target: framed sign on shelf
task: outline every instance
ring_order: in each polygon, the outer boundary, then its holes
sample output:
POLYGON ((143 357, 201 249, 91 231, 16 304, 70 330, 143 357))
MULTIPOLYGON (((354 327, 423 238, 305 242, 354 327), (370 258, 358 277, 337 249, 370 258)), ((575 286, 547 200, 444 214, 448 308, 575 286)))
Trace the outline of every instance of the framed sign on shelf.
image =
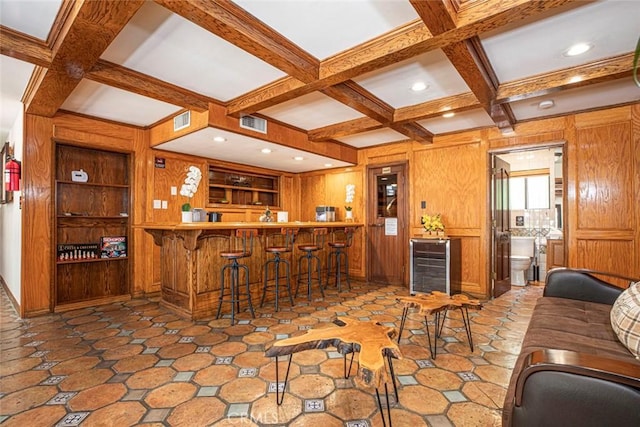
POLYGON ((6 171, 6 164, 11 158, 9 142, 8 141, 3 144, 1 152, 0 160, 2 165, 2 185, 0 189, 0 202, 2 204, 11 202, 13 199, 13 192, 6 190, 7 186, 7 182, 8 177, 6 171))

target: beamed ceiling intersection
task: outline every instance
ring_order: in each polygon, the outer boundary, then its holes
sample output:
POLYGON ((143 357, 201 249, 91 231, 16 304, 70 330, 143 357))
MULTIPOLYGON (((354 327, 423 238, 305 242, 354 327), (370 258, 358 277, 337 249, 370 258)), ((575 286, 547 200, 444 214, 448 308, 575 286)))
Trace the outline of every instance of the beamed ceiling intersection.
POLYGON ((24 100, 27 113, 52 117, 83 78, 200 112, 208 110, 210 104, 223 105, 230 117, 251 114, 310 93, 318 91, 362 113, 365 117, 306 131, 310 141, 330 141, 335 138, 388 127, 415 141, 431 144, 434 136, 417 121, 441 115, 444 108, 457 112, 478 108, 484 109, 499 129, 506 131, 513 129, 515 119, 508 102, 615 79, 631 74, 632 54, 626 54, 573 68, 571 74, 579 73, 584 77, 579 82, 567 84, 568 69, 500 84, 478 39, 479 34, 564 6, 570 0, 527 0, 459 2, 446 0, 436 1, 409 0, 421 19, 322 61, 315 58, 232 2, 223 0, 204 1, 155 0, 158 4, 179 15, 286 73, 286 77, 224 103, 102 59, 101 55, 143 4, 143 0, 64 2, 47 43, 4 27, 0 31, 1 53, 37 65, 24 100), (459 95, 395 109, 352 80, 358 76, 436 49, 441 49, 472 91, 459 95))

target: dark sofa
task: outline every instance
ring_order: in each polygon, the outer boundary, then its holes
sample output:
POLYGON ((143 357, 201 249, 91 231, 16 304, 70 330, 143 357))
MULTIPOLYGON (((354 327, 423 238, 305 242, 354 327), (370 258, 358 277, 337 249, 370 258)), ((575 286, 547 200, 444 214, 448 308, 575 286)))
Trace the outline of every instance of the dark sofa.
POLYGON ((640 426, 640 362, 618 339, 611 326, 610 317, 611 306, 623 290, 597 278, 586 270, 556 269, 548 273, 544 294, 537 302, 508 386, 503 412, 503 427, 537 426, 551 427, 556 426, 640 426))

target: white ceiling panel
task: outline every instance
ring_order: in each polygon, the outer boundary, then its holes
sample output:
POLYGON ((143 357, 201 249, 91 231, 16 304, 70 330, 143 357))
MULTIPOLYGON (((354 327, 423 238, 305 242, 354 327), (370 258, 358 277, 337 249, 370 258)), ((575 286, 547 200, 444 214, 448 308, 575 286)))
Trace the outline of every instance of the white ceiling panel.
POLYGON ((609 82, 553 93, 546 96, 511 103, 512 110, 518 120, 524 120, 541 117, 564 114, 569 112, 590 109, 624 103, 636 102, 640 101, 640 89, 634 83, 631 77, 627 79, 609 82), (542 109, 538 107, 540 102, 546 100, 552 100, 555 104, 552 108, 542 109))
POLYGON ((46 41, 62 2, 61 0, 2 0, 0 3, 0 24, 7 27, 46 41))
POLYGON ((352 164, 276 144, 215 128, 207 128, 154 147, 164 150, 190 154, 202 157, 255 166, 295 173, 335 167, 341 167, 352 166, 352 164), (212 139, 218 136, 225 138, 225 142, 217 142, 212 139), (272 151, 266 155, 261 150, 267 148, 272 151), (304 158, 301 160, 295 160, 296 155, 304 158))
MULTIPOLYGON (((232 103, 233 110, 244 109, 251 115, 259 105, 270 105, 256 113, 302 130, 312 130, 367 117, 349 105, 367 106, 380 100, 395 110, 410 106, 418 117, 425 103, 425 113, 442 104, 442 99, 471 91, 458 71, 440 49, 430 51, 429 43, 412 45, 411 37, 386 44, 376 38, 415 22, 419 17, 409 0, 236 0, 237 5, 321 61, 369 41, 369 48, 330 81, 310 81, 311 88, 302 88, 297 97, 297 81, 281 71, 186 19, 193 11, 190 2, 175 2, 175 13, 147 0, 99 57, 114 64, 113 87, 83 80, 65 101, 52 99, 50 107, 146 128, 181 111, 179 99, 170 104, 115 88, 127 87, 126 72, 118 73, 119 66, 139 72, 142 86, 148 76, 219 101, 232 103), (362 88, 360 95, 345 93, 344 103, 323 94, 324 85, 342 83, 341 76, 362 88), (397 63, 389 53, 406 45, 404 53, 416 55, 397 63), (417 93, 409 88, 419 80, 429 87, 417 93), (234 100, 243 95, 241 107, 234 100), (285 84, 272 84, 284 78, 285 84)), ((493 29, 486 33, 468 32, 460 37, 478 37, 489 65, 497 74, 498 84, 512 82, 516 92, 511 99, 526 99, 531 89, 528 79, 540 79, 542 86, 550 88, 551 95, 508 103, 504 108, 513 110, 514 123, 498 123, 506 129, 516 126, 520 121, 579 112, 640 101, 640 91, 628 76, 630 70, 609 59, 634 51, 639 33, 640 1, 611 0, 576 1, 556 7, 556 2, 521 0, 506 3, 523 11, 523 16, 505 13, 512 21, 495 30, 491 19, 472 27, 493 29), (581 88, 569 89, 570 83, 559 84, 554 75, 545 74, 597 61, 602 64, 597 85, 588 80, 581 88), (564 50, 577 41, 592 43, 594 48, 579 57, 563 57, 564 50), (556 103, 550 110, 539 110, 538 102, 550 98, 556 103)), ((23 108, 20 103, 35 67, 14 58, 46 65, 50 48, 8 32, 2 36, 17 49, 4 49, 0 62, 2 139, 23 108)), ((307 162, 288 164, 294 155, 273 143, 273 155, 248 155, 246 146, 231 143, 215 153, 195 136, 166 143, 170 150, 276 169, 297 171, 323 168, 328 159, 319 157, 312 168, 307 162)), ((47 38, 62 2, 58 0, 0 0, 0 21, 2 25, 43 40, 47 38)), ((484 110, 462 112, 447 120, 440 116, 416 122, 435 135, 498 126, 484 110)), ((66 16, 65 28, 82 31, 98 29, 100 25, 121 25, 110 20, 118 14, 104 15, 96 0, 78 5, 86 15, 74 21, 74 14, 66 16)), ((364 126, 360 132, 346 137, 332 136, 346 145, 362 148, 409 139, 388 127, 368 132, 364 126)), ((53 71, 34 89, 40 100, 66 83, 63 73, 53 71)), ((491 13, 492 1, 464 0, 464 10, 478 20, 491 13)), ((67 49, 79 49, 76 53, 92 55, 85 47, 92 40, 63 36, 57 41, 67 49)), ((249 17, 229 34, 245 30, 251 38, 261 25, 253 26, 249 17)), ((474 64, 454 52, 458 63, 482 73, 483 64, 474 64)), ((484 82, 473 82, 477 97, 485 97, 484 82)), ((441 46, 463 40, 443 36, 441 46)), ((210 16, 209 24, 215 25, 218 16, 210 16)), ((167 99, 167 93, 158 93, 157 99, 167 99)), ((151 81, 147 89, 155 89, 151 81)))
POLYGON ((455 68, 442 51, 438 49, 364 75, 353 80, 393 107, 398 108, 421 103, 441 98, 468 92, 469 88, 455 68), (428 86, 422 91, 412 91, 411 86, 417 82, 421 82, 428 86))
POLYGON ((360 148, 405 140, 407 139, 407 137, 395 131, 388 128, 365 132, 354 135, 342 137, 338 139, 339 141, 355 147, 360 148))
POLYGON ((483 46, 500 82, 507 82, 530 76, 587 63, 633 51, 637 40, 640 28, 640 1, 609 0, 597 2, 589 5, 579 2, 581 7, 542 20, 538 20, 523 26, 487 34, 480 37, 483 46), (593 45, 592 49, 584 54, 572 57, 565 56, 564 52, 575 43, 588 43, 593 45))
POLYGON ((381 35, 418 18, 417 14, 409 2, 405 0, 351 0, 347 1, 331 0, 273 0, 267 1, 245 0, 236 0, 237 4, 303 49, 319 59, 324 59, 381 35))
POLYGON ((27 85, 35 66, 31 64, 12 58, 1 55, 0 60, 0 141, 4 142, 6 139, 19 114, 22 114, 22 105, 21 101, 24 89, 27 85))
POLYGON ((439 134, 452 132, 486 127, 493 126, 494 123, 490 116, 482 109, 478 109, 457 113, 452 117, 446 119, 441 117, 427 119, 419 121, 418 123, 434 134, 439 134))
POLYGON ((61 109, 138 126, 146 126, 178 112, 183 108, 129 92, 87 80, 83 80, 66 100, 61 109))
POLYGON ((364 117, 364 115, 339 102, 334 100, 323 94, 315 92, 260 111, 260 113, 286 123, 305 130, 319 128, 341 122, 364 117))
POLYGON ((185 19, 152 2, 147 2, 136 14, 103 54, 101 58, 190 90, 224 102, 285 76, 281 71, 185 19))

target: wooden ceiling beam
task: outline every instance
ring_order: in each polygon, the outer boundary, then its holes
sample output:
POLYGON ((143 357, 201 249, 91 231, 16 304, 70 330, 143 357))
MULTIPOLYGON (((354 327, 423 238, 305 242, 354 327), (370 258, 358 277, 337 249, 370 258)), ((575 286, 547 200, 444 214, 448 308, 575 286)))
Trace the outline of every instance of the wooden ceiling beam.
POLYGON ((328 141, 335 139, 368 131, 380 129, 386 127, 379 122, 369 117, 364 117, 319 128, 308 131, 309 140, 316 142, 328 141))
POLYGON ((85 78, 96 82, 114 87, 188 109, 200 112, 208 111, 210 102, 219 102, 215 100, 209 99, 197 93, 176 86, 152 77, 104 60, 99 60, 90 72, 85 75, 85 78))
POLYGON ((187 19, 205 29, 295 78, 307 83, 317 80, 319 73, 319 61, 314 57, 229 0, 192 0, 188 1, 166 0, 154 0, 159 4, 171 11, 187 19))
MULTIPOLYGON (((466 83, 480 104, 500 129, 511 130, 515 121, 512 112, 494 102, 496 96, 498 81, 478 38, 476 35, 466 40, 454 41, 441 49, 466 83)), ((448 8, 447 0, 425 2, 417 0, 411 0, 412 4, 429 30, 435 35, 440 35, 456 29, 456 12, 448 8)))
POLYGON ((327 88, 322 89, 321 92, 331 97, 377 121, 383 124, 388 124, 392 121, 393 115, 393 108, 388 104, 375 96, 353 81, 350 80, 327 88))
POLYGON ((432 101, 428 101, 423 103, 401 108, 395 110, 393 123, 403 123, 430 118, 439 116, 446 112, 460 112, 482 107, 472 92, 466 93, 457 95, 432 101))
POLYGON ((433 143, 433 134, 420 125, 414 122, 409 123, 395 124, 390 124, 390 128, 404 135, 417 142, 425 144, 429 144, 433 143))
POLYGON ((4 26, 0 25, 0 54, 39 66, 48 68, 52 60, 52 54, 50 48, 41 40, 19 32, 4 26))
POLYGON ((445 54, 472 91, 484 109, 494 122, 498 128, 504 131, 512 131, 515 123, 515 118, 510 109, 495 102, 498 85, 498 80, 478 37, 475 36, 465 41, 453 43, 443 48, 445 54))
POLYGON ((434 36, 439 35, 456 28, 456 11, 449 8, 449 3, 445 0, 434 0, 430 1, 418 0, 410 0, 411 4, 427 27, 434 36))
POLYGON ((237 114, 241 111, 248 113, 259 111, 261 106, 269 105, 269 98, 288 98, 287 92, 292 85, 298 93, 305 94, 346 81, 366 72, 373 71, 426 52, 447 46, 452 43, 461 41, 484 32, 539 14, 566 4, 573 0, 549 0, 542 2, 534 0, 506 0, 498 3, 492 2, 481 2, 478 6, 466 8, 457 14, 457 28, 434 36, 421 20, 414 21, 374 40, 362 44, 321 62, 319 80, 311 83, 312 87, 306 88, 281 80, 278 87, 270 87, 268 92, 261 89, 244 95, 229 102, 228 107, 229 114, 237 114))
POLYGON ((584 86, 614 80, 631 75, 633 68, 633 59, 634 53, 629 53, 579 66, 556 71, 502 84, 499 85, 496 97, 496 102, 502 104, 542 96, 562 90, 584 86), (575 81, 571 81, 578 77, 575 81))
POLYGON ((384 67, 429 51, 444 47, 452 43, 459 42, 477 35, 546 12, 575 0, 546 0, 542 2, 535 0, 506 0, 499 2, 479 2, 477 6, 457 13, 457 27, 438 35, 433 35, 422 21, 418 20, 378 38, 362 44, 324 61, 320 64, 320 79, 328 79, 332 84, 352 78, 358 75, 384 67))
MULTIPOLYGON (((470 92, 466 93, 397 109, 394 112, 392 122, 399 126, 420 120, 438 116, 448 111, 459 112, 481 107, 475 96, 470 92)), ((308 133, 310 140, 318 142, 321 141, 326 141, 360 133, 387 127, 378 121, 368 117, 343 122, 311 130, 308 133)))
POLYGON ((453 43, 443 48, 443 51, 449 60, 469 87, 481 105, 489 112, 492 101, 495 97, 496 89, 493 85, 492 76, 495 75, 490 64, 484 62, 478 53, 477 47, 469 40, 453 43))
POLYGON ((238 117, 242 114, 251 114, 256 112, 302 96, 316 91, 320 85, 307 84, 297 79, 290 77, 285 77, 280 79, 234 99, 227 103, 227 114, 234 117, 238 117))
POLYGON ((26 108, 27 113, 49 117, 54 115, 67 98, 80 82, 87 71, 91 70, 105 50, 140 7, 144 4, 144 0, 102 1, 97 1, 76 2, 54 43, 51 64, 39 84, 32 87, 30 93, 25 96, 28 101, 26 108))

